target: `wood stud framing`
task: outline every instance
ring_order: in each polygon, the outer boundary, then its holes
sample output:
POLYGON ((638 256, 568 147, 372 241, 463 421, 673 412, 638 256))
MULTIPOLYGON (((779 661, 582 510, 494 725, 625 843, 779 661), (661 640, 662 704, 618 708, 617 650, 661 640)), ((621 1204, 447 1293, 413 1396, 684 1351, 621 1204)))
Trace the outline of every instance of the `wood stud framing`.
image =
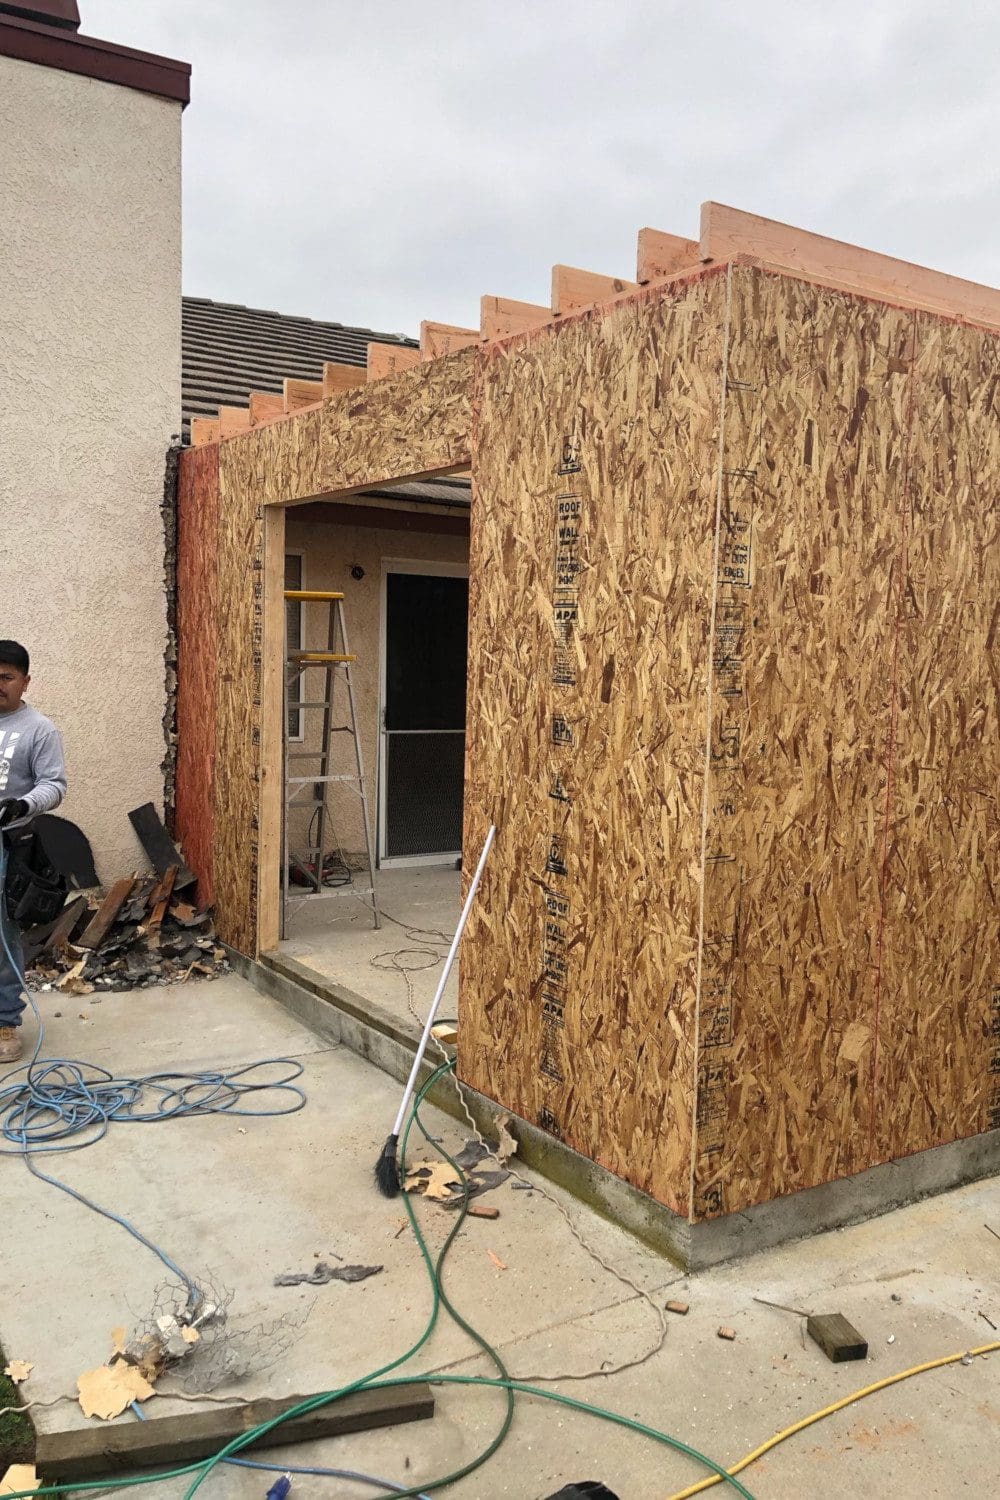
POLYGON ((209 875, 224 940, 251 954, 276 933, 283 506, 473 464, 466 854, 470 862, 491 819, 501 830, 463 953, 458 1070, 466 1080, 693 1220, 712 1218, 1000 1125, 1000 993, 993 970, 1000 941, 1000 822, 996 807, 1000 569, 1000 293, 710 204, 698 243, 646 228, 639 237, 636 285, 557 267, 553 309, 484 297, 479 332, 425 326, 424 354, 459 336, 468 347, 424 359, 406 346, 371 346, 368 369, 324 380, 324 402, 214 443, 236 418, 195 419, 181 471, 178 821, 190 862, 209 875))

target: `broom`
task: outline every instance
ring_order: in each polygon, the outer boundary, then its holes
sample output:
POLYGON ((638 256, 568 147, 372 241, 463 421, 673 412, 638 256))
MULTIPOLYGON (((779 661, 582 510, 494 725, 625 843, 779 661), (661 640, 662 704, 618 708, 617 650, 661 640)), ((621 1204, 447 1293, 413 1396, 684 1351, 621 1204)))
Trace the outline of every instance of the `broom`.
POLYGON ((378 1189, 386 1198, 398 1196, 401 1187, 397 1159, 399 1137, 406 1111, 413 1094, 432 1028, 485 865, 496 831, 495 825, 490 825, 479 861, 467 894, 417 1050, 392 1131, 387 1139, 375 1167, 375 1178, 378 1189))

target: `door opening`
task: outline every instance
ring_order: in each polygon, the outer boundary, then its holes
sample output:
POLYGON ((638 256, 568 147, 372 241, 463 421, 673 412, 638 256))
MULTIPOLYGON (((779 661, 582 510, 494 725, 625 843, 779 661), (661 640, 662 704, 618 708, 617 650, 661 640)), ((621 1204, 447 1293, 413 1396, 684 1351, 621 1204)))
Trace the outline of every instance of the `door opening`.
POLYGON ((379 809, 380 863, 445 863, 458 858, 462 846, 468 610, 468 569, 455 564, 386 561, 383 566, 382 615, 382 692, 379 809))

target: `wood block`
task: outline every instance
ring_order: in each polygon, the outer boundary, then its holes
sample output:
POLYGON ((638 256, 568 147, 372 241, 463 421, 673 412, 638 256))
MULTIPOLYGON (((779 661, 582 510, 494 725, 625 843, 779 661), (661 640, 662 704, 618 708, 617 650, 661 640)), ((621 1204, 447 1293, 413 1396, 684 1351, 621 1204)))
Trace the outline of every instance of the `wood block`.
POLYGON ((718 1328, 717 1333, 718 1338, 728 1341, 733 1341, 737 1338, 736 1330, 731 1327, 723 1325, 718 1328))
POLYGON ((687 1302, 676 1300, 670 1300, 665 1305, 665 1310, 678 1315, 687 1315, 690 1306, 687 1302))
POLYGON ((457 1042, 458 1032, 456 1026, 450 1023, 445 1022, 435 1025, 432 1029, 432 1036, 441 1043, 448 1045, 453 1045, 457 1042))
POLYGON ((476 1202, 470 1202, 467 1208, 467 1216, 490 1220, 497 1220, 499 1217, 499 1209, 494 1206, 480 1204, 476 1202))
POLYGON ((807 1332, 832 1362, 867 1359, 868 1343, 841 1313, 811 1314, 807 1319, 807 1332))
POLYGON ((548 307, 496 296, 484 295, 481 299, 480 324, 481 337, 486 340, 499 339, 553 322, 553 313, 548 307))
POLYGON ((194 448, 218 442, 220 434, 219 418, 193 417, 191 423, 191 443, 194 448))
POLYGON ((326 362, 323 367, 323 392, 324 398, 367 383, 367 374, 366 367, 336 362, 326 362))
POLYGON ((461 349, 480 342, 479 330, 424 320, 420 326, 420 360, 427 361, 456 352, 461 349))
POLYGON ((151 864, 162 879, 173 865, 179 868, 173 886, 174 891, 180 891, 195 883, 196 877, 181 858, 176 846, 170 838, 151 802, 129 812, 128 817, 151 864))
POLYGON ((701 262, 700 241, 687 239, 650 228, 641 228, 638 233, 637 264, 637 281, 642 284, 665 278, 687 269, 699 266, 701 262))
POLYGON ((367 380, 372 381, 396 374, 413 367, 421 362, 420 350, 403 345, 384 344, 372 341, 367 345, 367 380))
MULTIPOLYGON (((309 1398, 294 1397, 277 1400, 265 1399, 210 1411, 197 1411, 122 1425, 104 1425, 38 1435, 35 1466, 47 1481, 103 1476, 139 1468, 181 1464, 208 1457, 234 1438, 309 1398)), ((280 1425, 251 1446, 254 1450, 357 1432, 430 1418, 434 1413, 434 1397, 428 1385, 422 1384, 390 1390, 361 1390, 280 1425)))
POLYGON ((104 939, 132 891, 135 881, 131 876, 117 882, 108 892, 94 916, 80 937, 78 945, 83 948, 96 949, 104 939))
POLYGON ((593 273, 563 265, 555 265, 552 272, 552 312, 557 315, 565 315, 607 301, 636 289, 636 283, 626 280, 593 273))

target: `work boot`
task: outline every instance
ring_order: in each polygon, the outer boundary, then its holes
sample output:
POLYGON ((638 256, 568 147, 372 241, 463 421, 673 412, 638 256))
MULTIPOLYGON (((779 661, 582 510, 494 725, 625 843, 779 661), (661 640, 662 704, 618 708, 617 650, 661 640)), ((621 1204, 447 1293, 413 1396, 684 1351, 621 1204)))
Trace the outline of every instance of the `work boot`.
POLYGON ((18 1061, 22 1055, 22 1048, 20 1027, 0 1027, 0 1063, 9 1063, 18 1061))

